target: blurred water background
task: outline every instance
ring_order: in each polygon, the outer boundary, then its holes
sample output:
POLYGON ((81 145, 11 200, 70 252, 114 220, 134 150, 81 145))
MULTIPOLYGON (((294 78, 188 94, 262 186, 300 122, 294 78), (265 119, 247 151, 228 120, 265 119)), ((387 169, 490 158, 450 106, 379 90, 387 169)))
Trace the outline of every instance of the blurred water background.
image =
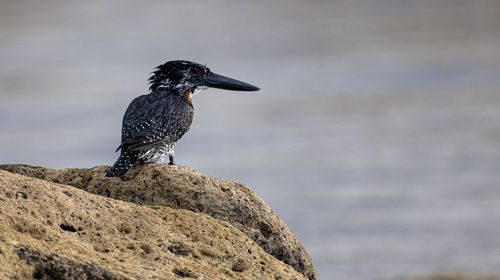
POLYGON ((208 65, 213 71, 249 82, 263 88, 259 93, 228 92, 211 89, 194 97, 195 117, 193 125, 176 147, 176 162, 212 176, 239 181, 248 185, 268 203, 298 236, 312 257, 319 279, 381 279, 453 270, 499 273, 500 266, 500 2, 495 0, 461 1, 457 0, 274 1, 2 1, 0 8, 0 162, 30 164, 55 168, 86 167, 113 163, 117 156, 114 152, 120 141, 121 118, 128 104, 135 96, 146 93, 149 74, 158 64, 175 59, 186 59, 208 65))

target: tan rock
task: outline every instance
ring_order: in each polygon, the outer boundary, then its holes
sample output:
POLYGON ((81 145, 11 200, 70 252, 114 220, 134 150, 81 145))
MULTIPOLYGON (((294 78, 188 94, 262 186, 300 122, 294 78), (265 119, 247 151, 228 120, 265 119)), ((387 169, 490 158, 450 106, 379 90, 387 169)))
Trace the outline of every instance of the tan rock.
MULTIPOLYGON (((161 164, 136 165, 121 179, 103 177, 109 166, 100 166, 89 169, 65 169, 59 170, 23 165, 1 165, 0 169, 24 175, 73 186, 92 193, 142 205, 166 206, 178 209, 184 209, 207 214, 216 219, 228 222, 240 230, 262 247, 265 251, 294 268, 310 279, 315 279, 315 274, 311 259, 296 236, 291 232, 280 218, 254 193, 246 185, 226 180, 213 178, 203 175, 188 167, 172 166, 161 164)), ((236 271, 241 266, 245 267, 245 262, 235 264, 236 271)))
MULTIPOLYGON (((143 206, 91 194, 73 187, 15 174, 0 170, 0 279, 198 279, 306 279, 302 274, 268 254, 247 236, 227 222, 221 221, 204 214, 161 206, 143 206)), ((73 179, 84 183, 88 176, 73 179)), ((117 179, 101 179, 112 183, 117 179)), ((96 168, 103 172, 104 168, 96 168)))

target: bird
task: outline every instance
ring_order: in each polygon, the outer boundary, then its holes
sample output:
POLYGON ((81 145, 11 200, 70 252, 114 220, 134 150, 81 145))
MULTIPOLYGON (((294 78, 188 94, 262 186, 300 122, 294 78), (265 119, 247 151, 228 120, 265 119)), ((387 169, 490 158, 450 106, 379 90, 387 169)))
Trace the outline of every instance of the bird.
POLYGON ((207 66, 186 60, 175 60, 167 62, 156 67, 148 81, 150 85, 149 93, 137 97, 131 101, 123 117, 121 135, 121 143, 115 152, 120 150, 120 155, 114 164, 104 176, 109 177, 122 177, 131 167, 140 162, 145 163, 162 162, 168 154, 169 165, 175 165, 174 158, 174 149, 178 140, 188 131, 193 121, 194 111, 192 96, 207 88, 214 88, 237 91, 259 91, 259 88, 250 84, 212 72, 207 66))

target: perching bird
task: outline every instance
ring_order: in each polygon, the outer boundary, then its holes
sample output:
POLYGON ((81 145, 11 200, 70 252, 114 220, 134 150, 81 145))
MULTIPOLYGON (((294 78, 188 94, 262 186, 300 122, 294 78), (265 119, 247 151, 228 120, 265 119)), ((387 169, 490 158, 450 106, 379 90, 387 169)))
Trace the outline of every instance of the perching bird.
POLYGON ((174 148, 177 142, 190 128, 193 118, 194 109, 192 103, 192 96, 201 90, 211 87, 229 90, 244 91, 256 91, 260 89, 249 84, 211 72, 206 66, 187 61, 177 60, 179 61, 170 61, 157 67, 149 81, 151 93, 136 98, 130 103, 123 117, 121 144, 117 150, 121 149, 120 156, 105 176, 110 177, 121 177, 137 162, 149 163, 154 162, 162 162, 167 154, 169 157, 169 165, 174 165, 174 148))

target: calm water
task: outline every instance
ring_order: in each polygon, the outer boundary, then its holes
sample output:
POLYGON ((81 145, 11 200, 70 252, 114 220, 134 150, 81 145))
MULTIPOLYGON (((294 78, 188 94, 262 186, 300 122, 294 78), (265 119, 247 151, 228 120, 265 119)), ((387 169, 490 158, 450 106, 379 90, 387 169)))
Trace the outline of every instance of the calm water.
POLYGON ((500 68, 500 3, 496 1, 367 1, 318 1, 313 4, 297 1, 235 3, 231 1, 169 3, 162 1, 140 4, 132 1, 68 3, 64 1, 0 1, 0 163, 18 162, 56 168, 93 166, 112 163, 118 155, 113 152, 119 143, 121 118, 130 100, 146 91, 146 81, 153 67, 167 60, 183 58, 207 64, 212 70, 261 86, 260 93, 243 93, 208 90, 195 97, 195 120, 190 132, 180 141, 176 149, 176 161, 209 175, 240 181, 252 187, 285 221, 298 236, 311 255, 320 279, 388 279, 403 275, 419 275, 437 271, 464 270, 500 273, 500 68))

